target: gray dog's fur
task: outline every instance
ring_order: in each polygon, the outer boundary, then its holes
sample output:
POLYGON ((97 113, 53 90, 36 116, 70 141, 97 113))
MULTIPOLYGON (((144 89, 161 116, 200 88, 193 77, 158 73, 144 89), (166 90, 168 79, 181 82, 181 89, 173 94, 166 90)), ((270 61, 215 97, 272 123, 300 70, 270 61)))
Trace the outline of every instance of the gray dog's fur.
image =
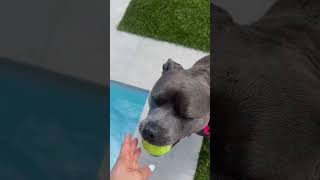
POLYGON ((179 64, 170 59, 163 65, 163 70, 161 78, 156 83, 153 88, 149 97, 149 101, 150 109, 147 118, 140 123, 139 130, 143 138, 152 144, 160 146, 165 145, 170 145, 174 144, 184 137, 200 131, 209 122, 210 106, 210 56, 206 56, 198 61, 189 69, 185 69, 179 64))

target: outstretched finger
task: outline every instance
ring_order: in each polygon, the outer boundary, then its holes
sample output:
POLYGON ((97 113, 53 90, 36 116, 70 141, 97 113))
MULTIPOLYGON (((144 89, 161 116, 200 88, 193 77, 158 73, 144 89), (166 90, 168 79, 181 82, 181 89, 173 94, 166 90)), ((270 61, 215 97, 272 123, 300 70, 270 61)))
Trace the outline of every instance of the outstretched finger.
POLYGON ((131 157, 133 157, 135 152, 137 148, 138 140, 139 139, 135 138, 131 141, 130 149, 131 157))
POLYGON ((141 148, 139 148, 135 150, 133 157, 133 161, 136 162, 137 162, 141 154, 141 148))
POLYGON ((128 154, 130 152, 131 144, 131 135, 128 133, 125 138, 124 143, 123 142, 121 150, 120 152, 120 156, 128 154))

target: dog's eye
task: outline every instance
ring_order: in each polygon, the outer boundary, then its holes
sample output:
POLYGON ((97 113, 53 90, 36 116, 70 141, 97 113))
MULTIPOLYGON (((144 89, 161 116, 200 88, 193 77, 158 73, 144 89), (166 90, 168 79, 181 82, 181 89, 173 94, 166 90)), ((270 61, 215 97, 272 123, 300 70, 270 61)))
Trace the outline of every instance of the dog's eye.
POLYGON ((187 114, 186 115, 186 111, 185 106, 177 105, 177 103, 174 107, 174 111, 176 114, 178 116, 188 121, 190 121, 194 119, 195 118, 191 116, 187 114))
POLYGON ((195 119, 196 118, 186 117, 184 118, 188 121, 191 121, 195 119))

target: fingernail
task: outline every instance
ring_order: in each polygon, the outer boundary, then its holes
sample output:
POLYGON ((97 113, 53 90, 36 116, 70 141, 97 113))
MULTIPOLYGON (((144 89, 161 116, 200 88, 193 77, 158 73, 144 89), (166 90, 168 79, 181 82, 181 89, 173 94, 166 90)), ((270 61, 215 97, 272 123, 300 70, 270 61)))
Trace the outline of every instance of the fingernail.
POLYGON ((151 164, 148 166, 152 173, 155 169, 155 165, 151 164))

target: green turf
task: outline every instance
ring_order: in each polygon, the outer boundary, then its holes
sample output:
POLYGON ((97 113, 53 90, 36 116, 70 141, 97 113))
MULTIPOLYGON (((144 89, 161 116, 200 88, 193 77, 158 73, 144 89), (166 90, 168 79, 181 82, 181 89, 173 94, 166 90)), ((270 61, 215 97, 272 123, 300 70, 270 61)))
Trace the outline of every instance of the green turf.
POLYGON ((210 178, 210 160, 209 143, 209 139, 204 137, 201 149, 199 156, 199 158, 194 180, 209 180, 210 178))
POLYGON ((131 1, 118 27, 119 30, 153 38, 159 40, 171 42, 208 52, 210 47, 210 0, 131 0, 131 1))

